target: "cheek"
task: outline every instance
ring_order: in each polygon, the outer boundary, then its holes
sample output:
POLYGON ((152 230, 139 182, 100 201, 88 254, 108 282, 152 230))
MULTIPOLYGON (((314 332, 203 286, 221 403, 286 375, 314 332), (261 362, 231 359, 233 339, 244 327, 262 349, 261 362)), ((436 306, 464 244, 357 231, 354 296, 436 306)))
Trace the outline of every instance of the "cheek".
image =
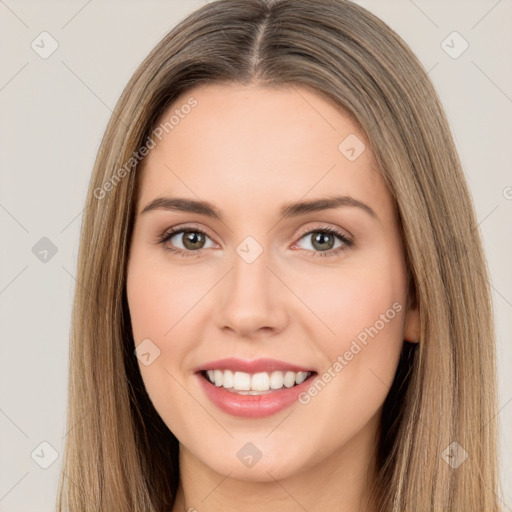
POLYGON ((172 431, 181 432, 181 427, 176 422, 174 411, 190 409, 190 395, 184 391, 182 370, 188 366, 188 354, 195 348, 189 332, 192 326, 198 323, 194 308, 211 287, 211 280, 203 277, 208 273, 186 272, 173 270, 171 266, 167 265, 164 258, 158 262, 146 263, 150 258, 142 251, 134 250, 130 258, 127 274, 127 297, 135 346, 151 340, 150 346, 159 355, 148 365, 143 364, 143 360, 139 358, 139 367, 144 384, 155 407, 163 418, 173 418, 172 431))
POLYGON ((201 279, 201 273, 178 271, 173 271, 172 267, 163 263, 146 265, 142 256, 134 254, 128 267, 127 294, 135 344, 146 338, 160 340, 160 343, 171 339, 175 331, 179 330, 181 320, 190 314, 194 306, 208 291, 211 286, 209 279, 201 279))
POLYGON ((403 342, 403 324, 405 311, 406 291, 405 267, 400 254, 390 254, 389 258, 382 257, 356 269, 347 269, 314 287, 304 287, 308 303, 325 325, 323 329, 317 330, 316 341, 318 349, 326 356, 325 363, 316 380, 302 398, 302 404, 310 406, 311 418, 321 418, 331 426, 333 436, 340 421, 346 425, 352 420, 354 428, 359 428, 375 414, 383 403, 394 378, 403 342))
POLYGON ((367 338, 376 336, 375 328, 381 338, 397 339, 401 344, 402 320, 406 295, 405 282, 405 268, 390 257, 388 262, 382 261, 356 267, 344 268, 330 272, 320 279, 318 275, 302 283, 297 289, 298 294, 304 299, 318 321, 311 322, 311 339, 317 339, 326 352, 333 355, 338 354, 340 350, 348 349, 352 341, 357 339, 363 343, 367 338), (323 341, 320 343, 319 334, 323 341))

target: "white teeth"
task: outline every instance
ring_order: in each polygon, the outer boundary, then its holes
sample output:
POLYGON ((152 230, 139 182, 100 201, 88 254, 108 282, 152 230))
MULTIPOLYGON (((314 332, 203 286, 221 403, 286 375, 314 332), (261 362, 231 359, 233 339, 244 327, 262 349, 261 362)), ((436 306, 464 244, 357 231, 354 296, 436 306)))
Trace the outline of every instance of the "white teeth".
POLYGON ((215 369, 206 371, 209 381, 219 387, 223 387, 231 391, 243 394, 262 394, 262 392, 269 392, 283 388, 283 386, 289 388, 302 383, 311 375, 311 372, 298 372, 286 371, 261 372, 254 374, 236 371, 215 369))
POLYGON ((235 372, 233 380, 233 385, 234 389, 239 390, 243 390, 247 391, 251 389, 251 375, 247 373, 243 372, 235 372))
POLYGON ((296 378, 296 384, 301 384, 308 376, 308 372, 298 372, 296 378))
POLYGON ((251 379, 251 389, 255 391, 269 391, 269 386, 270 378, 267 372, 258 373, 253 375, 251 379))
POLYGON ((225 370, 223 373, 223 381, 222 386, 228 388, 232 388, 234 384, 234 377, 233 372, 229 370, 225 370))
POLYGON ((293 372, 287 371, 284 377, 284 385, 289 388, 295 385, 295 373, 293 372))
POLYGON ((270 388, 273 389, 279 389, 283 387, 284 380, 282 371, 273 371, 270 377, 270 388))
POLYGON ((214 370, 214 381, 215 385, 219 387, 222 386, 223 382, 223 372, 220 370, 214 370))

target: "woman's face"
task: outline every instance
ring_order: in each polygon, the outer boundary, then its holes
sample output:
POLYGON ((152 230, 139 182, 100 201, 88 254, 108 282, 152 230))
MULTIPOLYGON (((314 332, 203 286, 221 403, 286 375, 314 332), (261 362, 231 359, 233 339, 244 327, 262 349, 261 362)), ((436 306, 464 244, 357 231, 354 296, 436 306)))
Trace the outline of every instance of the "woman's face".
POLYGON ((140 370, 148 393, 160 416, 198 467, 235 478, 265 481, 297 474, 320 463, 361 460, 370 455, 376 439, 382 405, 392 383, 404 339, 418 340, 418 312, 408 308, 406 270, 394 205, 363 133, 347 115, 317 94, 303 87, 269 88, 229 84, 202 86, 184 93, 163 116, 162 123, 176 116, 148 155, 142 173, 128 269, 127 294, 140 370), (206 381, 207 373, 197 370, 209 370, 216 384, 206 381))

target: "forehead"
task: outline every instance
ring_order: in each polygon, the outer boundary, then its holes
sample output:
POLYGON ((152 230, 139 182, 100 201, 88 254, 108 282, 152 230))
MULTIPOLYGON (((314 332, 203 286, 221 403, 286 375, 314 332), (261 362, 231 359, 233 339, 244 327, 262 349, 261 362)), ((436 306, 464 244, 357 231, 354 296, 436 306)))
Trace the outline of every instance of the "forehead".
POLYGON ((372 153, 366 136, 351 117, 327 98, 308 88, 293 85, 276 87, 232 84, 211 84, 191 89, 179 96, 160 118, 159 125, 162 133, 146 159, 142 173, 141 200, 149 200, 163 193, 201 197, 219 201, 239 200, 241 208, 251 208, 256 203, 283 202, 283 195, 290 199, 337 193, 363 196, 368 200, 386 207, 390 197, 372 153))

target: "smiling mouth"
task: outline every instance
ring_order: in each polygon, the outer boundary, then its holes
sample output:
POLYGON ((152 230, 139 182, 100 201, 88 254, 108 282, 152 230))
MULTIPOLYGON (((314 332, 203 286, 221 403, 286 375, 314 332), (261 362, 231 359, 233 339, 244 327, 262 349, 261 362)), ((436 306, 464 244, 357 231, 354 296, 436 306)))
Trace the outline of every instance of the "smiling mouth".
POLYGON ((245 395, 259 395, 275 393, 285 389, 294 387, 299 385, 317 374, 317 372, 311 371, 304 372, 284 371, 280 371, 249 373, 238 371, 211 369, 213 370, 203 370, 199 372, 202 377, 211 384, 236 394, 245 395))

